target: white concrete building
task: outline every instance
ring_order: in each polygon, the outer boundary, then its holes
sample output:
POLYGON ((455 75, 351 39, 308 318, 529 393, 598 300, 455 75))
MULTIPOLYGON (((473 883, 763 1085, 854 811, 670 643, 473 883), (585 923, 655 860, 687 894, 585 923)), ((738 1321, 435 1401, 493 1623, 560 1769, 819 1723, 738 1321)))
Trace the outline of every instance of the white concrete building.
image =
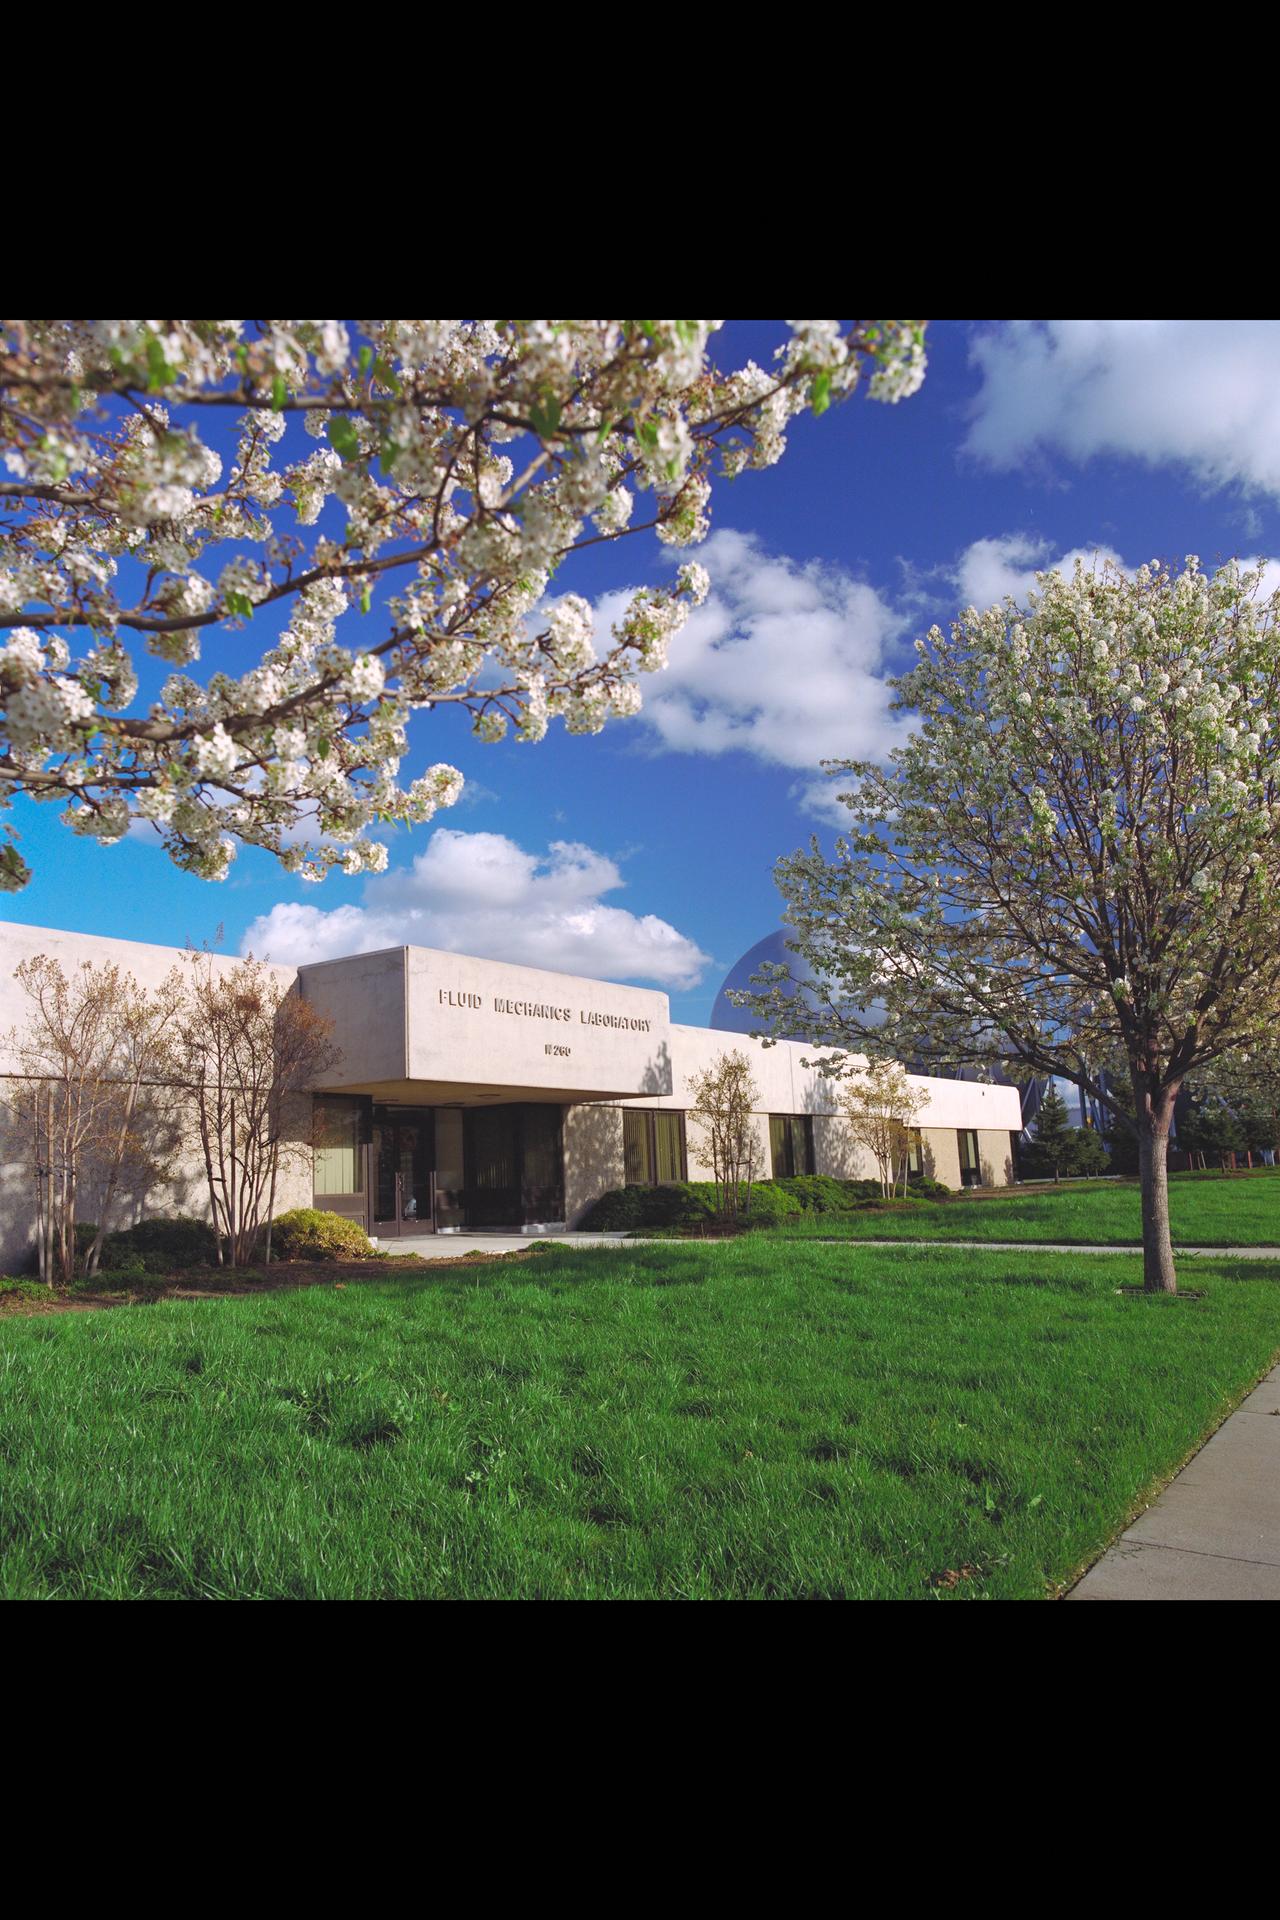
MULTIPOLYGON (((627 1184, 711 1178, 698 1128, 687 1119, 689 1076, 732 1047, 748 1051, 763 1099, 756 1120, 762 1173, 873 1177, 875 1168, 850 1140, 830 1083, 802 1063, 807 1048, 787 1041, 768 1048, 742 1035, 674 1024, 665 994, 434 950, 395 948, 273 972, 329 1019, 342 1058, 315 1088, 299 1124, 303 1143, 278 1198, 277 1211, 308 1203, 349 1215, 382 1240, 454 1227, 482 1230, 578 1220, 599 1194, 627 1184)), ((914 1166, 949 1186, 1011 1184, 1020 1110, 1016 1088, 942 1079, 918 1080, 928 1097, 912 1146, 914 1166)), ((157 985, 179 957, 172 948, 0 923, 0 1104, 18 1064, 7 1036, 30 1017, 13 969, 24 959, 44 953, 69 968, 112 960, 144 985, 157 985)), ((32 1239, 31 1175, 11 1127, 0 1140, 0 1272, 23 1262, 32 1239)), ((162 1189, 132 1198, 132 1214, 207 1213, 201 1169, 196 1158, 173 1166, 162 1189)))

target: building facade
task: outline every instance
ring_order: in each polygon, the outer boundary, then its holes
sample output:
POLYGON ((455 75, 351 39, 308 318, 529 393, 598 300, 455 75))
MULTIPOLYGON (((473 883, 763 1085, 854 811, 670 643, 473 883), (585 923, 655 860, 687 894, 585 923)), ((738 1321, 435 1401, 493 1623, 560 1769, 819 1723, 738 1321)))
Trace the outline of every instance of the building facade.
MULTIPOLYGON (((284 1173, 276 1212, 307 1203, 350 1216, 381 1241, 450 1230, 481 1231, 576 1223, 603 1192, 630 1184, 712 1177, 704 1141, 690 1116, 689 1078, 731 1047, 747 1051, 762 1098, 755 1120, 760 1176, 808 1172, 866 1179, 876 1171, 836 1110, 836 1088, 804 1063, 805 1047, 785 1041, 768 1048, 746 1036, 672 1023, 666 994, 430 949, 403 947, 272 971, 329 1021, 341 1057, 299 1104, 296 1139, 284 1173)), ((912 1140, 912 1166, 949 1186, 1011 1184, 1021 1115, 1015 1088, 931 1078, 915 1081, 927 1099, 912 1140)), ((156 986, 180 958, 175 949, 9 924, 0 929, 0 1082, 12 1079, 18 1063, 8 1037, 30 1014, 13 970, 23 959, 45 953, 64 967, 113 961, 145 986, 156 986)), ((29 1169, 11 1129, 0 1151, 0 1271, 23 1259, 33 1237, 29 1169)), ((128 1198, 130 1214, 207 1213, 201 1169, 195 1158, 169 1168, 163 1188, 128 1198)))

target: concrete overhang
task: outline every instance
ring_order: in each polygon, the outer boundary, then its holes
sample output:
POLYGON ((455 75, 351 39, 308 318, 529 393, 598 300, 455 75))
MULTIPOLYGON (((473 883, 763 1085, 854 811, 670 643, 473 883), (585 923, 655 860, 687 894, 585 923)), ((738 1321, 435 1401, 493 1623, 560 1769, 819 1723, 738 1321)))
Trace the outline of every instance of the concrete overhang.
POLYGON ((516 1100, 562 1102, 670 1096, 672 1089, 669 1009, 666 994, 434 950, 406 947, 298 966, 299 993, 330 1021, 342 1058, 317 1087, 368 1093, 409 1104, 478 1105, 516 1100))

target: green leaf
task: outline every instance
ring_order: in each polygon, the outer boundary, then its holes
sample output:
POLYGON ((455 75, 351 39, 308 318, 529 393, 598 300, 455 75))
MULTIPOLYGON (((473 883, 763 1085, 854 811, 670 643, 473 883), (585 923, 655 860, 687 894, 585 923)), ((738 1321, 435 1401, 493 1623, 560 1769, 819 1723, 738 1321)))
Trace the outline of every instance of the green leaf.
POLYGON ((353 424, 345 415, 337 414, 330 417, 326 428, 328 440, 345 464, 361 457, 361 448, 359 437, 353 424))
POLYGON ((253 603, 246 594, 234 591, 229 591, 226 596, 226 606, 229 613, 252 619, 254 610, 253 603))
POLYGON ((371 608, 371 587, 367 582, 363 588, 360 603, 360 611, 364 614, 368 614, 371 608))
POLYGON ((373 363, 374 358, 373 349, 367 344, 361 347, 359 355, 359 369, 362 377, 367 375, 373 363))
POLYGON ((811 404, 814 415, 819 416, 825 412, 830 404, 831 376, 830 370, 824 369, 813 380, 811 391, 811 404))
POLYGON ((174 378, 174 372, 167 362, 162 345, 155 335, 150 335, 147 342, 148 391, 158 391, 170 385, 174 378))
POLYGON ((287 389, 283 375, 277 373, 273 379, 272 390, 272 410, 279 411, 283 409, 287 398, 287 389))
POLYGON ((539 437, 545 441, 551 438, 558 428, 562 414, 562 406, 558 397, 549 391, 543 393, 530 409, 530 420, 539 437))

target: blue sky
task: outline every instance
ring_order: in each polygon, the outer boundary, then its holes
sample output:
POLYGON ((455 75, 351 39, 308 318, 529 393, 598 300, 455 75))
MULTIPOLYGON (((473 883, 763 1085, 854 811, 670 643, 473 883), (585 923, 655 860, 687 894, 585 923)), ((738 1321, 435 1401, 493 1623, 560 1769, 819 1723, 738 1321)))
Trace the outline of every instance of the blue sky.
MULTIPOLYGON (((816 762, 821 754, 880 754, 893 742, 884 677, 908 664, 913 636, 974 600, 983 605, 1074 550, 1106 549, 1126 561, 1280 553, 1280 327, 1273 323, 932 323, 929 374, 919 395, 893 408, 857 401, 794 424, 782 464, 715 489, 712 542, 693 553, 712 573, 713 597, 673 646, 670 672, 645 680, 646 714, 584 739, 554 730, 541 745, 478 745, 461 714, 415 715, 405 778, 442 759, 461 767, 469 786, 459 807, 391 840, 391 872, 373 881, 332 875, 319 887, 292 879, 268 855, 244 849, 221 885, 183 875, 142 836, 107 849, 69 834, 54 811, 20 803, 14 817, 36 878, 0 909, 11 920, 178 945, 214 939, 288 960, 406 939, 666 986, 676 1019, 704 1022, 724 972, 780 918, 771 865, 816 832, 829 840, 836 823, 816 762)), ((666 576, 672 557, 647 533, 571 560, 555 581, 609 610, 611 593, 666 576)), ((765 362, 786 332, 781 323, 730 322, 712 344, 719 363, 765 362)), ((209 637, 199 673, 225 663, 242 672, 275 630, 260 616, 246 634, 209 637)), ((357 644, 353 612, 338 637, 357 644)), ((379 638, 377 600, 367 630, 379 638)))

